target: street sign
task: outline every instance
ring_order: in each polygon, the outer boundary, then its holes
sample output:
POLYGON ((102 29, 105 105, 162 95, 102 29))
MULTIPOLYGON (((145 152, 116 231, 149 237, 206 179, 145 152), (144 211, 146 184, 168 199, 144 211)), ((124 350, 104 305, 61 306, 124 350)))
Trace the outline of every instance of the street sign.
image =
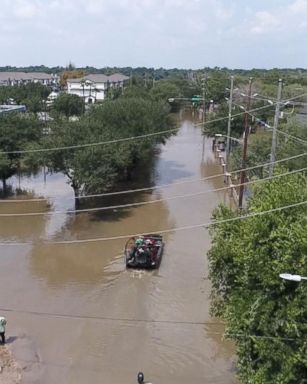
POLYGON ((193 97, 192 95, 191 101, 194 102, 199 102, 203 100, 203 98, 199 95, 194 95, 193 97))

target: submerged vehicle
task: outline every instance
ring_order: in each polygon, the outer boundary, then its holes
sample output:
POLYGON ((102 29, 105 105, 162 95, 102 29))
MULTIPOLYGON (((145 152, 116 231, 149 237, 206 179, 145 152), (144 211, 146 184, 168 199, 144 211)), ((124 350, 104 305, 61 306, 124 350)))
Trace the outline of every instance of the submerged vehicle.
POLYGON ((157 234, 149 234, 137 237, 131 237, 126 243, 124 252, 125 256, 126 267, 131 268, 158 268, 160 264, 163 252, 164 245, 162 236, 157 234))

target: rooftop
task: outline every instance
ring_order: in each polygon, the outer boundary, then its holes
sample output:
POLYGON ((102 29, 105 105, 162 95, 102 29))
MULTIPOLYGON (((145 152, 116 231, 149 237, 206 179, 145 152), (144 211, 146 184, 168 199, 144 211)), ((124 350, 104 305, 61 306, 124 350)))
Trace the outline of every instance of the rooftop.
POLYGON ((118 82, 121 82, 129 79, 130 78, 120 73, 116 73, 109 76, 102 74, 90 74, 85 76, 81 78, 73 79, 67 79, 67 82, 74 83, 79 83, 82 81, 88 81, 96 83, 118 82))
POLYGON ((49 74, 41 72, 0 72, 0 81, 17 80, 17 81, 26 80, 36 80, 49 79, 49 80, 53 79, 53 76, 49 74))

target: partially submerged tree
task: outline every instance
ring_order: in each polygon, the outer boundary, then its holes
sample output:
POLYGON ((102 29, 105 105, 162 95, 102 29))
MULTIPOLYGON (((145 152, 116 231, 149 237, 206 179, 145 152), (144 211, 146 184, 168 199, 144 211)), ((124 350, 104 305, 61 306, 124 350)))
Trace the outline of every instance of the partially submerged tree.
POLYGON ((64 122, 58 122, 51 128, 51 134, 47 137, 44 145, 49 148, 66 147, 92 143, 94 145, 73 149, 46 152, 44 161, 55 171, 62 171, 68 178, 77 198, 82 194, 105 192, 113 188, 118 181, 130 178, 137 163, 152 150, 156 143, 161 143, 169 134, 163 134, 103 145, 98 143, 107 141, 140 136, 166 130, 169 126, 168 114, 169 110, 165 104, 137 98, 128 99, 121 98, 113 101, 105 101, 101 106, 97 106, 79 121, 74 123, 64 122))
POLYGON ((38 142, 42 134, 42 128, 40 123, 35 119, 21 115, 8 115, 0 117, 0 177, 2 184, 4 195, 6 191, 6 183, 7 179, 14 175, 22 164, 24 155, 19 153, 11 153, 13 152, 25 150, 32 144, 38 142), (11 152, 9 153, 2 153, 4 152, 11 152))

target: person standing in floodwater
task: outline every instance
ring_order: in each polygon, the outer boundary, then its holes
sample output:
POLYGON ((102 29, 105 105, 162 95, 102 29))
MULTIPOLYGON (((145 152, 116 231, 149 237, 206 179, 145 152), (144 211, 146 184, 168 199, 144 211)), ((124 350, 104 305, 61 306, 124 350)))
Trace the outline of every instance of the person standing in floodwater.
POLYGON ((3 344, 5 344, 5 329, 7 322, 5 318, 4 317, 0 317, 0 334, 2 341, 3 344))

